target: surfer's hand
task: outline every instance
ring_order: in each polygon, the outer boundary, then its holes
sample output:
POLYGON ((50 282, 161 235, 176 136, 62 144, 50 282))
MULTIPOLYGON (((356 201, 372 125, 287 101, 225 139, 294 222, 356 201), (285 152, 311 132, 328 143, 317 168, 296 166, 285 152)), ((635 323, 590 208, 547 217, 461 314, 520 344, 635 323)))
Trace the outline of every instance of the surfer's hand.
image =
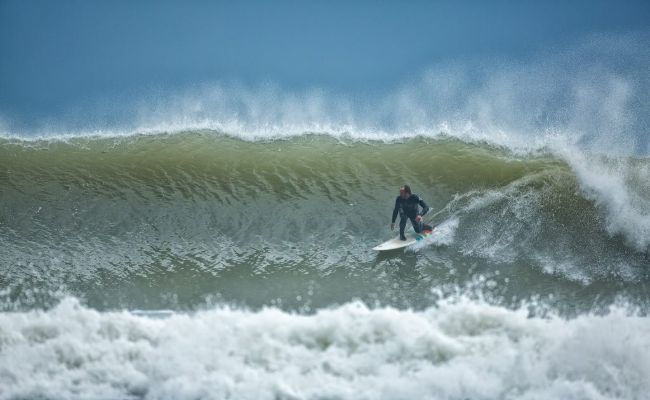
POLYGON ((417 215, 415 219, 416 219, 416 221, 420 222, 422 220, 422 216, 421 215, 417 215))
POLYGON ((395 229, 394 228, 395 224, 393 223, 391 223, 390 226, 391 231, 395 229))

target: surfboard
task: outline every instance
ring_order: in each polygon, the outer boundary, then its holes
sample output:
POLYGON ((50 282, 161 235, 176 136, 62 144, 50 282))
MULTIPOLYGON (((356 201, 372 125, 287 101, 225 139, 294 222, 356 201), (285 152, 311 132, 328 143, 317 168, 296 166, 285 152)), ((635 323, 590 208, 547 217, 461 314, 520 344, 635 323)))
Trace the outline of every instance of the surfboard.
POLYGON ((373 248, 373 250, 379 251, 383 251, 394 250, 404 248, 409 246, 431 235, 432 235, 432 230, 426 230, 421 233, 405 233, 406 240, 402 241, 399 237, 394 238, 383 243, 373 248))

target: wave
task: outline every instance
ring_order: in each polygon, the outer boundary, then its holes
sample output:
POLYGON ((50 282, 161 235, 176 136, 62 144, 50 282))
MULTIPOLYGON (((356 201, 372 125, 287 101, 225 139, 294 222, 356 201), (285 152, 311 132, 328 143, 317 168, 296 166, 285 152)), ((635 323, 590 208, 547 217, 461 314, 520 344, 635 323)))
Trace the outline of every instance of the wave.
POLYGON ((503 299, 546 292, 549 278, 568 290, 563 293, 572 297, 571 281, 590 286, 612 281, 620 283, 580 300, 589 308, 596 301, 620 294, 619 289, 643 301, 642 287, 647 278, 647 254, 650 205, 648 163, 645 158, 594 156, 550 149, 529 153, 451 138, 417 138, 389 144, 375 141, 362 142, 311 134, 280 140, 252 142, 206 131, 113 138, 82 138, 38 141, 6 140, 0 141, 1 231, 3 286, 29 304, 27 287, 47 291, 64 288, 97 306, 135 306, 149 300, 162 307, 195 304, 214 291, 256 307, 279 298, 291 307, 317 307, 351 299, 356 295, 367 301, 419 308, 429 304, 427 281, 412 281, 417 290, 391 286, 377 271, 377 266, 389 268, 395 260, 377 256, 367 249, 391 236, 387 228, 397 187, 408 182, 435 210, 426 219, 439 227, 434 239, 415 249, 419 258, 397 257, 403 272, 464 284, 477 273, 496 275, 503 299), (276 281, 261 297, 249 293, 259 276, 276 281), (304 287, 321 286, 321 294, 306 300, 304 287), (170 286, 179 298, 151 289, 170 286), (421 259, 438 268, 435 272, 421 270, 421 259), (357 285, 347 294, 335 288, 342 285, 357 285), (296 282, 296 289, 287 290, 286 279, 296 282))
POLYGON ((289 314, 271 306, 256 312, 220 306, 190 314, 169 312, 100 312, 80 305, 77 300, 69 297, 50 310, 0 314, 0 374, 2 398, 194 398, 198 397, 254 399, 291 398, 391 399, 402 398, 461 399, 527 398, 644 399, 650 387, 646 378, 650 373, 648 332, 650 321, 619 306, 602 315, 585 314, 569 320, 553 315, 531 317, 526 308, 512 310, 465 298, 444 301, 422 311, 367 307, 358 302, 321 310, 312 315, 289 314))

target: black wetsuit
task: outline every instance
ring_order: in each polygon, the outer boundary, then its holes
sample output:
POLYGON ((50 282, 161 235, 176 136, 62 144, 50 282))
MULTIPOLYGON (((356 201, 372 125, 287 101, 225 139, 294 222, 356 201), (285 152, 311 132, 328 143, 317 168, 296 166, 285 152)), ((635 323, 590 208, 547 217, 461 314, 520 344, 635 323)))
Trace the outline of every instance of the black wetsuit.
POLYGON ((415 232, 420 233, 422 229, 422 224, 416 221, 417 215, 425 215, 430 209, 426 203, 415 194, 411 194, 408 199, 404 199, 399 195, 395 201, 395 205, 392 216, 392 223, 394 223, 399 212, 400 216, 400 238, 404 238, 404 231, 406 224, 407 218, 410 219, 414 228, 415 232), (418 212, 418 206, 422 207, 421 213, 418 212))

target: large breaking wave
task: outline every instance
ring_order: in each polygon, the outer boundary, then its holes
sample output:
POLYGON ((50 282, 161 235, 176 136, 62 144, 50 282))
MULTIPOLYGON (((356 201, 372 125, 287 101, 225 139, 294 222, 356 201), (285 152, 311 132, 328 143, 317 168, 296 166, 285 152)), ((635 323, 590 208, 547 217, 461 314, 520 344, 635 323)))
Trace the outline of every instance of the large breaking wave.
POLYGON ((605 301, 624 292, 643 302, 642 288, 647 279, 647 254, 650 205, 648 163, 645 158, 596 156, 546 149, 526 153, 449 138, 416 138, 390 143, 346 139, 312 134, 272 141, 250 142, 209 131, 126 137, 31 141, 4 139, 0 147, 2 195, 1 222, 5 284, 18 297, 25 287, 50 291, 65 288, 99 306, 135 306, 154 294, 153 306, 196 305, 217 288, 228 298, 259 306, 276 297, 296 306, 313 308, 358 297, 395 305, 426 306, 430 280, 419 280, 413 293, 394 287, 375 267, 400 264, 439 281, 471 282, 474 273, 496 274, 501 297, 526 297, 546 292, 551 282, 560 282, 559 291, 569 296, 572 282, 593 285, 613 280, 622 284, 591 293, 582 300, 588 309, 596 299, 605 301), (369 248, 391 236, 387 229, 396 188, 407 181, 434 207, 427 219, 440 227, 432 242, 416 250, 419 257, 378 258, 369 248), (248 293, 260 277, 277 280, 259 295, 248 293), (321 286, 323 295, 306 300, 304 285, 321 286), (345 275, 355 291, 332 291, 345 275), (287 290, 285 278, 296 275, 296 291, 287 290), (172 298, 154 288, 172 286, 172 298))

